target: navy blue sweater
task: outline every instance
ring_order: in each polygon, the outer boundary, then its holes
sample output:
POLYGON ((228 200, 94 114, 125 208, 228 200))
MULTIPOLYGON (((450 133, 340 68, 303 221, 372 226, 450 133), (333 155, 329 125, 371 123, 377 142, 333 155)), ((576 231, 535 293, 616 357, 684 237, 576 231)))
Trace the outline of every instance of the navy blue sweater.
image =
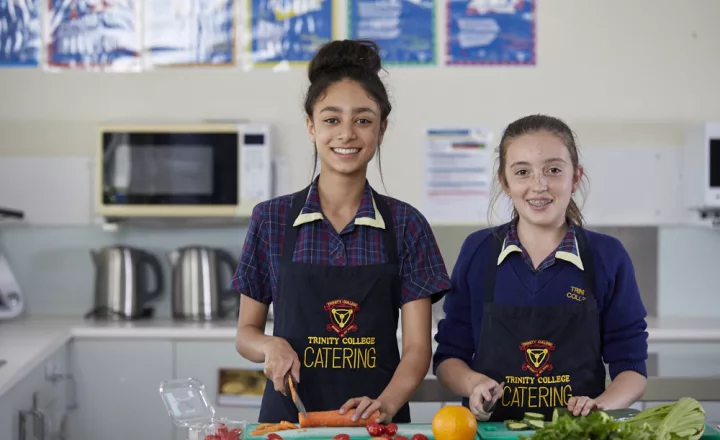
MULTIPOLYGON (((640 297, 632 262, 622 243, 614 237, 586 230, 596 269, 596 282, 595 291, 601 323, 602 354, 612 379, 622 371, 631 370, 647 376, 645 363, 648 355, 646 324, 646 311, 640 297)), ((443 308, 446 315, 439 323, 436 338, 438 345, 433 360, 434 373, 440 363, 449 358, 459 358, 471 366, 475 355, 482 356, 482 349, 476 354, 482 325, 484 276, 489 256, 493 230, 489 228, 474 232, 468 236, 463 244, 452 274, 452 290, 446 295, 443 308)), ((536 272, 524 261, 521 252, 512 252, 507 255, 497 268, 494 301, 504 304, 521 305, 561 304, 576 301, 568 296, 574 286, 582 286, 583 271, 573 263, 559 259, 550 267, 536 272)))

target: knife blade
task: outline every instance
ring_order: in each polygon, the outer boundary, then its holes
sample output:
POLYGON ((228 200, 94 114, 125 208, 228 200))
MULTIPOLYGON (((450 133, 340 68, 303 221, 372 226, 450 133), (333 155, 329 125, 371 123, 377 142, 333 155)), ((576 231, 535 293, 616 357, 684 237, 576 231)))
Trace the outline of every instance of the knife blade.
POLYGON ((303 417, 307 417, 306 409, 302 401, 299 396, 298 389, 298 385, 294 378, 289 373, 287 380, 286 392, 290 395, 295 405, 299 412, 303 417), (290 391, 294 390, 294 392, 290 391))
MULTIPOLYGON (((486 413, 490 413, 494 410, 498 400, 499 400, 499 396, 498 395, 498 399, 494 401, 487 401, 483 402, 483 411, 486 413)), ((504 381, 499 384, 500 391, 500 395, 502 395, 502 390, 505 386, 505 382, 504 381)), ((494 394, 493 397, 495 397, 494 394)))

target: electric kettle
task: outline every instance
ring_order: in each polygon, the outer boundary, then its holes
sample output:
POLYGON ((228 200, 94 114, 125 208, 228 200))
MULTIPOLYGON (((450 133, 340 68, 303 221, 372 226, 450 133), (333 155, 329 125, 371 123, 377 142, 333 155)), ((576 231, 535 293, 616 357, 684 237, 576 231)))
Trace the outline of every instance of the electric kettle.
POLYGON ((168 257, 172 266, 172 311, 174 319, 183 320, 208 321, 227 317, 233 309, 237 310, 237 306, 227 304, 230 300, 240 298, 238 294, 229 287, 238 262, 231 254, 222 249, 203 246, 186 246, 169 252, 168 257), (223 266, 227 269, 228 276, 222 277, 223 266))
MULTIPOLYGON (((0 320, 17 318, 23 313, 25 306, 23 295, 16 279, 13 274, 7 259, 1 252, 0 254, 0 320)), ((0 207, 0 218, 24 219, 24 212, 0 207)))
POLYGON ((95 267, 95 285, 94 308, 86 314, 86 318, 92 317, 118 319, 135 319, 152 317, 154 310, 146 305, 161 295, 163 287, 163 274, 160 262, 155 256, 143 250, 126 246, 111 246, 98 250, 91 250, 91 254, 95 267), (153 289, 149 288, 149 281, 148 272, 152 272, 155 281, 153 289))

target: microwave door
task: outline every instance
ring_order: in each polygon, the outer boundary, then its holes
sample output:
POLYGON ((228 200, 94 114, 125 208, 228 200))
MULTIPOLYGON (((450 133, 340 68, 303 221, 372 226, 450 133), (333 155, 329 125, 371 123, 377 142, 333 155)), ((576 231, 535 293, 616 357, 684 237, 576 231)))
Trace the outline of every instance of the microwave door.
POLYGON ((231 216, 236 212, 239 201, 239 153, 237 132, 207 132, 203 133, 130 131, 121 133, 104 133, 103 156, 103 212, 119 216, 231 216))

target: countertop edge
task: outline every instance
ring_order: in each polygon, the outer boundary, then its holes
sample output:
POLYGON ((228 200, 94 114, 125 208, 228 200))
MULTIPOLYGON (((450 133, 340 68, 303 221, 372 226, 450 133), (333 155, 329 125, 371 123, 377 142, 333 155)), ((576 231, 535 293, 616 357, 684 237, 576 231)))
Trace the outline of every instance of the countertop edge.
MULTIPOLYGON (((161 326, 153 327, 96 327, 80 326, 69 328, 73 338, 85 339, 101 339, 105 338, 122 339, 157 339, 180 340, 215 340, 236 339, 236 328, 214 328, 210 327, 198 328, 168 327, 161 326)), ((648 328, 648 342, 720 342, 720 329, 676 329, 648 328)), ((264 334, 272 334, 273 326, 267 326, 264 334)), ((397 335, 398 341, 403 337, 399 330, 397 335)), ((437 329, 433 328, 432 337, 436 335, 437 329)))
MULTIPOLYGON (((25 378, 28 374, 46 361, 56 353, 70 341, 72 337, 69 331, 59 332, 50 340, 41 346, 36 347, 32 356, 20 366, 15 366, 15 371, 7 378, 0 382, 0 398, 13 388, 17 384, 25 378)), ((8 358, 8 363, 11 361, 8 358)))
MULTIPOLYGON (((23 318, 6 323, 0 323, 0 347, 10 352, 0 354, 9 363, 0 368, 0 398, 27 376, 28 372, 38 367, 71 340, 108 339, 159 339, 173 341, 224 340, 234 340, 236 333, 236 326, 230 323, 193 323, 175 322, 169 319, 152 322, 109 322, 87 321, 69 318, 23 318), (16 366, 13 360, 12 350, 25 347, 26 353, 16 366), (24 345, 23 338, 28 338, 29 342, 24 345), (30 350, 26 345, 33 345, 30 350)), ((656 343, 661 342, 672 343, 691 342, 720 343, 720 320, 711 319, 704 326, 693 320, 688 319, 694 326, 681 327, 677 324, 662 326, 648 325, 648 341, 656 343)), ((272 334, 273 327, 271 323, 266 326, 266 334, 272 334)), ((398 339, 402 338, 399 330, 398 339)), ((433 337, 436 331, 433 327, 433 337)))

